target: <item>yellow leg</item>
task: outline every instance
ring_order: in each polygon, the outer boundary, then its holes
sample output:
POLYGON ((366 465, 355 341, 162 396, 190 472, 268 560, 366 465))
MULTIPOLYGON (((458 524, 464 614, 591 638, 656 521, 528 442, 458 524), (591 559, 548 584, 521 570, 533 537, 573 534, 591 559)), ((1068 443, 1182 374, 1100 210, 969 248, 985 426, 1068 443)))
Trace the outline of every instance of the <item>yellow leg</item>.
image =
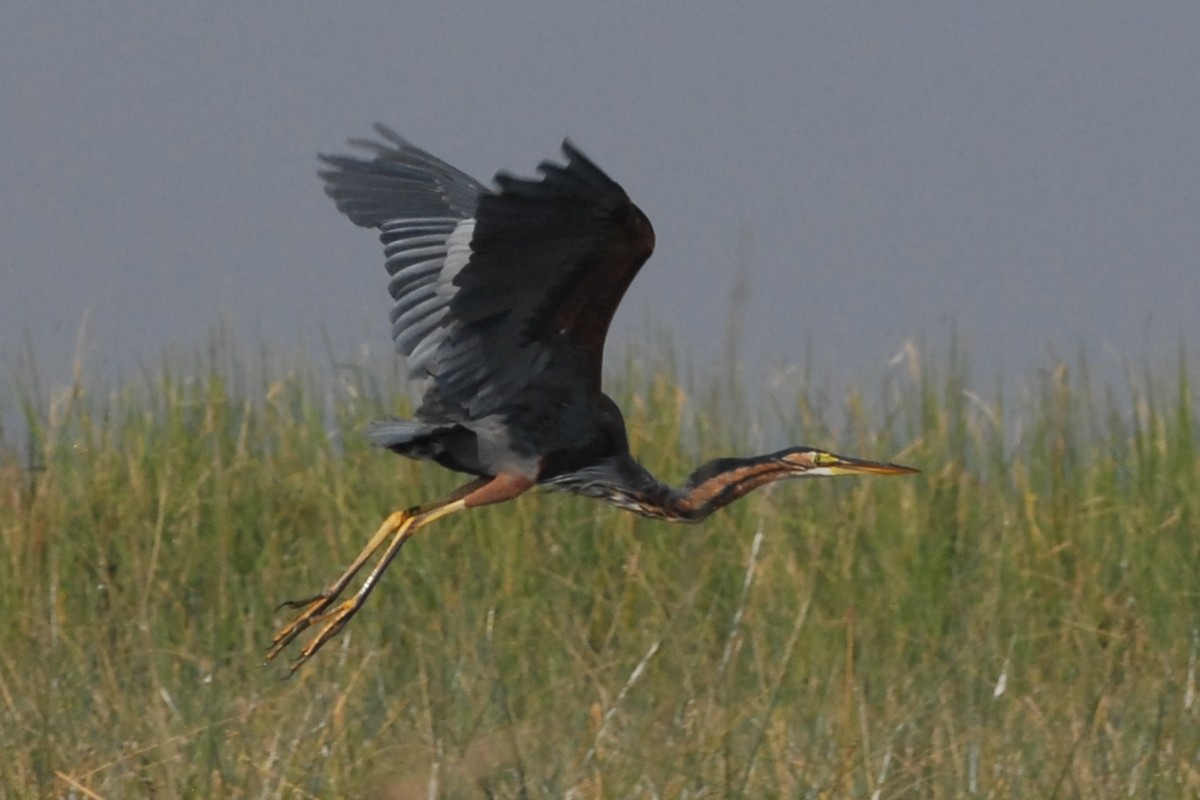
POLYGON ((380 577, 408 539, 421 528, 430 523, 466 507, 465 502, 461 499, 449 504, 407 519, 395 530, 392 539, 383 555, 355 594, 328 611, 308 614, 307 608, 302 616, 307 615, 301 627, 289 636, 286 642, 274 645, 268 655, 268 661, 272 658, 301 631, 312 624, 318 623, 324 625, 316 635, 305 645, 300 654, 289 666, 289 673, 293 673, 318 651, 324 644, 341 630, 365 603, 380 577))
POLYGON ((290 665, 290 674, 294 672, 345 626, 366 601, 380 577, 408 539, 425 525, 466 508, 500 502, 513 498, 530 488, 535 481, 529 476, 517 474, 502 474, 480 478, 462 487, 447 497, 434 503, 391 513, 347 570, 325 591, 314 597, 284 603, 281 607, 302 608, 296 618, 273 637, 266 659, 270 662, 304 631, 317 622, 324 625, 290 665), (353 596, 334 607, 329 608, 353 578, 390 536, 390 541, 384 553, 353 596))
POLYGON ((346 572, 327 589, 312 599, 286 602, 283 606, 304 607, 298 616, 271 639, 271 649, 266 652, 266 660, 271 661, 311 625, 319 623, 324 625, 288 667, 289 675, 299 668, 343 628, 358 611, 400 549, 418 530, 438 519, 467 508, 466 500, 459 499, 451 503, 434 507, 426 512, 398 511, 389 516, 346 572), (354 595, 331 609, 328 608, 350 581, 389 535, 392 539, 383 555, 354 595))
POLYGON ((388 538, 417 516, 418 508, 391 513, 347 570, 332 584, 320 594, 305 599, 285 601, 278 608, 299 608, 303 609, 292 622, 275 634, 266 657, 268 661, 272 660, 301 633, 309 627, 318 617, 341 593, 361 568, 388 538))

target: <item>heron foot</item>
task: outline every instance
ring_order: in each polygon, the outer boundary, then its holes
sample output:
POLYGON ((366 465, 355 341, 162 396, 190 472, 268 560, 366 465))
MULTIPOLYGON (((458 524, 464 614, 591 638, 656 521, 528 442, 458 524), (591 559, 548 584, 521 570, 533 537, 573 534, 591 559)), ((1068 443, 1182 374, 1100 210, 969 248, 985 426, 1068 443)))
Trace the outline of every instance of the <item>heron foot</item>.
MULTIPOLYGON (((367 545, 347 570, 323 592, 310 598, 283 602, 280 607, 301 609, 297 617, 275 635, 265 657, 268 662, 273 660, 293 641, 313 624, 318 623, 324 626, 302 650, 300 656, 289 665, 291 675, 344 627, 364 604, 384 571, 408 539, 424 525, 468 507, 468 497, 502 480, 498 478, 480 478, 468 484, 446 498, 435 503, 395 512, 388 516, 367 545), (354 595, 330 610, 331 605, 363 566, 382 546, 386 540, 388 545, 354 595)), ((523 484, 517 484, 518 493, 532 486, 532 480, 527 479, 523 484)), ((489 494, 484 502, 497 502, 513 495, 497 497, 489 494)), ((509 481, 501 484, 504 488, 511 488, 509 481)))
MULTIPOLYGON (((328 591, 307 599, 301 600, 285 601, 278 608, 304 608, 301 612, 286 626, 273 636, 271 646, 266 655, 266 661, 273 661, 279 653, 315 622, 320 622, 324 612, 336 597, 328 591)), ((291 668, 293 673, 298 664, 291 668)))
MULTIPOLYGON (((390 514, 350 566, 332 585, 317 595, 302 599, 285 601, 278 606, 277 610, 285 608, 302 609, 294 620, 275 634, 265 660, 271 661, 312 624, 321 621, 326 611, 347 586, 354 576, 388 538, 411 522, 416 512, 415 508, 390 514)), ((309 644, 299 660, 292 665, 292 672, 317 650, 309 644)), ((316 647, 332 636, 336 630, 317 636, 320 641, 316 647)), ((361 606, 365 596, 356 603, 361 606)), ((343 618, 348 620, 352 613, 343 618)))
POLYGON ((364 604, 365 596, 358 594, 344 601, 331 610, 326 610, 336 597, 327 592, 307 600, 287 601, 281 607, 304 607, 300 614, 273 637, 271 647, 265 656, 268 662, 274 660, 287 646, 312 625, 324 624, 320 631, 304 647, 298 657, 289 664, 289 676, 293 674, 329 640, 335 636, 364 604))

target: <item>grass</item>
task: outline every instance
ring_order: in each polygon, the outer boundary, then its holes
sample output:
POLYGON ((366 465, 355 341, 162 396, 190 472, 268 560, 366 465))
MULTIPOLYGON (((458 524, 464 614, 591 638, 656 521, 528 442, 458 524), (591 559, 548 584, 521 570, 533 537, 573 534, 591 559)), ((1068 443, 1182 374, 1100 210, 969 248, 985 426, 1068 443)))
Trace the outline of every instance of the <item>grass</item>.
MULTIPOLYGON (((803 391, 777 400, 776 423, 800 441, 870 458, 895 459, 924 469, 915 478, 793 482, 757 493, 695 528, 646 521, 577 497, 542 495, 444 520, 411 542, 356 621, 289 682, 281 665, 260 666, 282 600, 318 590, 342 569, 387 511, 448 492, 460 477, 370 450, 355 433, 397 389, 395 379, 371 370, 348 371, 333 392, 304 364, 253 363, 219 344, 201 358, 168 360, 102 397, 80 384, 49 400, 24 390, 33 453, 0 457, 0 795, 16 797, 416 798, 421 797, 922 797, 1192 797, 1200 793, 1200 716, 1195 673, 1200 640, 1200 488, 1194 401, 1184 366, 1167 381, 1136 375, 1117 389, 1092 386, 1085 364, 1050 367, 1019 401, 983 400, 971 393, 967 358, 954 352, 938 367, 912 353, 903 371, 832 406, 803 391)), ((679 481, 699 459, 730 451, 750 412, 726 426, 712 413, 724 391, 686 391, 668 368, 630 358, 613 377, 637 454, 664 479, 679 481)))

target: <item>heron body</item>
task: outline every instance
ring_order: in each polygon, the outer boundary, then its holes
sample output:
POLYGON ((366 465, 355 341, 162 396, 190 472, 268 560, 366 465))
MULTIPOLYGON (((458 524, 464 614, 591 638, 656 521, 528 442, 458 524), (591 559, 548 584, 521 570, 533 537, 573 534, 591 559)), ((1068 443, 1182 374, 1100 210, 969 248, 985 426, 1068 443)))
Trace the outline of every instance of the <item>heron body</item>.
POLYGON ((611 319, 627 288, 655 247, 652 224, 621 188, 568 142, 562 143, 566 164, 543 162, 537 181, 498 173, 494 190, 377 125, 382 142, 351 140, 374 157, 322 156, 326 192, 355 225, 379 230, 390 281, 392 335, 398 352, 406 358, 410 377, 424 386, 414 418, 373 423, 367 434, 374 444, 410 458, 429 460, 475 478, 446 498, 391 514, 342 576, 318 596, 285 604, 303 611, 273 639, 270 660, 312 624, 323 625, 292 665, 293 671, 339 631, 359 609, 405 541, 426 524, 463 509, 509 500, 537 485, 599 499, 650 518, 695 523, 757 487, 785 478, 864 473, 899 474, 916 471, 897 465, 839 456, 809 447, 796 447, 761 456, 717 459, 699 467, 676 489, 656 479, 631 456, 624 420, 618 406, 601 388, 603 348, 611 319), (352 578, 387 543, 382 555, 353 597, 334 605, 352 578))

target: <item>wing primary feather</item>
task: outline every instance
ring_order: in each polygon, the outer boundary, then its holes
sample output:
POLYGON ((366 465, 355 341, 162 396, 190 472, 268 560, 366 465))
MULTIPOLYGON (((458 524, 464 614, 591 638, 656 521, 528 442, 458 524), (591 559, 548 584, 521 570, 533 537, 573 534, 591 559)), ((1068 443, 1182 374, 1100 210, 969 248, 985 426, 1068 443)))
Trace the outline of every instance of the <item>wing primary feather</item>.
POLYGON ((528 419, 554 419, 557 407, 567 389, 599 392, 604 342, 613 312, 654 245, 653 228, 621 188, 568 140, 561 142, 565 163, 544 161, 533 179, 498 172, 493 191, 382 125, 375 125, 378 140, 351 140, 367 157, 332 155, 321 157, 326 192, 355 224, 379 229, 388 275, 393 339, 414 378, 430 378, 417 418, 432 424, 458 423, 497 413, 519 413, 528 419))

